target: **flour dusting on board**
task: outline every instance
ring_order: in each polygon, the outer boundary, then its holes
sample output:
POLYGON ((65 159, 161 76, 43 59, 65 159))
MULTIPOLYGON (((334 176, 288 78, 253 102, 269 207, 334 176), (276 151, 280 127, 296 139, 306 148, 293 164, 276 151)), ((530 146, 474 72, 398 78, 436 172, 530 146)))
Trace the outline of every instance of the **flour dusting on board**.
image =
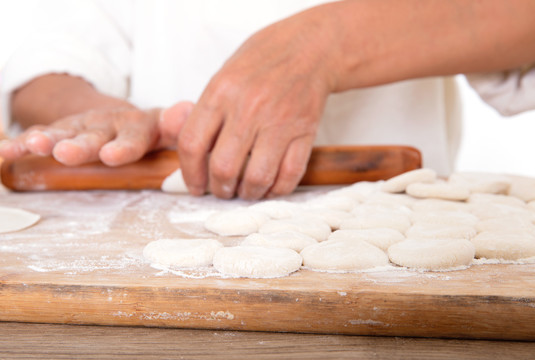
MULTIPOLYGON (((251 204, 242 200, 225 201, 209 196, 199 198, 186 195, 176 195, 147 190, 138 192, 124 191, 93 191, 10 193, 2 194, 2 205, 25 209, 41 215, 42 219, 34 227, 21 231, 0 235, 0 265, 4 270, 25 268, 40 273, 54 272, 70 275, 103 271, 119 273, 126 273, 152 268, 143 258, 142 251, 145 245, 151 241, 162 238, 185 237, 214 237, 203 228, 204 219, 215 211, 251 204)), ((218 276, 217 270, 210 268, 193 270, 175 269, 160 269, 152 275, 170 274, 187 278, 200 278, 218 276)), ((299 201, 303 201, 313 196, 313 192, 299 192, 288 197, 299 201)), ((238 238, 230 238, 223 241, 227 245, 236 245, 242 239, 238 238)))
POLYGON ((139 201, 140 195, 126 192, 107 192, 22 193, 13 193, 3 197, 3 203, 30 210, 41 215, 41 219, 35 226, 24 231, 0 235, 0 252, 9 256, 9 261, 4 257, 0 261, 2 265, 13 264, 13 258, 19 260, 14 263, 38 272, 59 272, 68 274, 112 269, 119 270, 142 264, 142 258, 138 252, 130 246, 128 237, 114 236, 114 224, 125 210, 132 204, 139 201))
MULTIPOLYGON (((204 228, 203 223, 213 212, 248 206, 253 203, 237 199, 224 201, 211 196, 195 197, 146 190, 137 192, 127 191, 98 191, 23 193, 12 193, 0 194, 3 206, 17 207, 37 213, 43 217, 36 225, 23 231, 0 235, 0 267, 6 271, 19 272, 23 269, 29 269, 37 273, 54 273, 72 275, 85 273, 120 274, 142 273, 147 277, 156 277, 176 276, 195 279, 214 277, 226 278, 212 267, 193 269, 167 268, 149 264, 143 257, 142 250, 149 242, 160 239, 187 238, 212 238, 216 236, 204 228)), ((353 272, 364 280, 374 283, 399 283, 416 276, 424 280, 449 280, 450 274, 412 270, 391 264, 383 267, 353 272)), ((333 188, 319 187, 297 192, 281 199, 301 203, 316 198, 333 188)), ((518 261, 504 261, 480 259, 473 260, 473 264, 522 264, 535 262, 535 258, 518 261)), ((224 246, 235 246, 241 243, 243 236, 219 237, 224 246)), ((461 270, 467 267, 457 267, 449 270, 461 270)))

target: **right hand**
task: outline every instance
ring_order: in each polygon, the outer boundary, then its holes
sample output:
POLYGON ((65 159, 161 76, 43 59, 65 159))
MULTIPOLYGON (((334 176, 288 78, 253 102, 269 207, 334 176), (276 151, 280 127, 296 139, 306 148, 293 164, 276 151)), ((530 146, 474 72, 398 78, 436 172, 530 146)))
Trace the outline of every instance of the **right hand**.
POLYGON ((267 27, 248 39, 211 79, 181 131, 178 143, 178 150, 184 179, 192 195, 201 195, 208 191, 220 198, 230 198, 237 195, 244 199, 251 200, 288 194, 295 189, 305 171, 327 97, 333 88, 334 66, 327 55, 333 35, 333 19, 320 9, 303 12, 267 27))
POLYGON ((148 152, 153 150, 174 147, 183 123, 189 115, 193 106, 192 102, 181 102, 166 110, 156 109, 145 111, 133 107, 126 107, 109 110, 91 111, 65 117, 49 125, 36 125, 29 128, 16 138, 9 140, 4 140, 0 145, 0 157, 7 159, 15 159, 28 154, 33 154, 43 156, 52 156, 61 163, 71 166, 79 165, 100 160, 108 166, 117 166, 137 161, 148 152))

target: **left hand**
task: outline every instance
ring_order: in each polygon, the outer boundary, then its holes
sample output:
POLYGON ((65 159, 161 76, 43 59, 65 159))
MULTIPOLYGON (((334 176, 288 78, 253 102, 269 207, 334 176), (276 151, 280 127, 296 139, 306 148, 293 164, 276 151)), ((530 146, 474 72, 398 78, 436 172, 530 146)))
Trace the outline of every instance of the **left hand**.
POLYGON ((45 156, 52 155, 58 161, 66 165, 75 166, 99 160, 109 166, 117 166, 137 161, 148 152, 153 150, 174 147, 182 124, 189 115, 193 104, 189 102, 181 102, 166 110, 154 109, 146 111, 131 107, 101 110, 94 110, 67 116, 48 125, 34 125, 12 140, 4 140, 0 145, 0 156, 9 159, 14 159, 30 154, 45 156))

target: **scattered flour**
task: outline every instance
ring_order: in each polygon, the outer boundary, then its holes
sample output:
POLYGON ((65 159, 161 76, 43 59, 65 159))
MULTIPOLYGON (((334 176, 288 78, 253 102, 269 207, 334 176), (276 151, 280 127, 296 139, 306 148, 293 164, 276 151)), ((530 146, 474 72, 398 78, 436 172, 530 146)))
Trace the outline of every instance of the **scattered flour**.
MULTIPOLYGON (((479 232, 493 230, 503 222, 505 217, 517 218, 516 223, 530 225, 535 219, 534 206, 525 204, 524 200, 503 194, 504 189, 496 190, 496 186, 480 187, 464 201, 413 198, 405 194, 388 194, 381 191, 378 183, 361 183, 342 188, 308 188, 264 205, 260 202, 249 202, 241 200, 220 200, 210 195, 199 198, 153 191, 129 192, 121 191, 63 192, 60 197, 54 192, 1 194, 3 207, 21 207, 41 215, 41 220, 32 227, 19 232, 0 234, 0 266, 7 271, 14 271, 23 267, 39 273, 54 272, 68 275, 103 271, 127 275, 150 267, 150 263, 143 257, 142 250, 151 241, 168 238, 210 238, 215 236, 202 227, 206 220, 216 212, 229 211, 238 208, 262 210, 271 218, 285 220, 299 216, 299 212, 313 220, 307 225, 295 226, 298 231, 307 232, 321 223, 322 234, 315 236, 317 241, 325 241, 333 229, 339 227, 373 233, 377 229, 389 224, 404 236, 413 237, 421 225, 443 221, 447 227, 458 222, 479 232), (327 225, 317 213, 323 206, 334 214, 345 214, 339 224, 334 221, 327 225), (285 205, 282 211, 272 207, 278 202, 285 205), (365 219, 376 221, 373 226, 367 226, 365 219), (439 217, 427 214, 433 211, 441 212, 439 217), (346 216, 359 217, 357 221, 350 221, 346 216), (351 199, 343 202, 340 196, 347 196, 351 199)), ((464 238, 473 239, 479 259, 445 270, 458 270, 471 265, 500 263, 513 264, 533 263, 535 259, 530 251, 525 257, 517 253, 509 257, 491 247, 511 248, 501 239, 478 237, 472 231, 464 238), (483 245, 480 240, 493 241, 491 245, 483 245), (495 256, 500 258, 482 258, 495 256)), ((186 269, 169 266, 157 266, 157 276, 178 276, 186 278, 228 277, 210 266, 186 269)), ((432 276, 428 273, 390 264, 369 270, 358 270, 358 266, 351 267, 351 272, 398 274, 390 280, 394 282, 403 274, 410 276, 432 276)), ((245 236, 229 237, 223 236, 217 238, 226 248, 240 245, 245 236)), ((384 251, 403 239, 386 239, 392 243, 380 244, 384 251)), ((433 230, 425 233, 421 238, 436 237, 439 233, 433 230)), ((432 269, 442 271, 443 267, 426 266, 426 270, 432 269)), ((282 229, 265 229, 260 231, 266 233, 282 229)), ((323 267, 325 272, 340 271, 323 267)), ((531 249, 531 240, 523 242, 531 249)))

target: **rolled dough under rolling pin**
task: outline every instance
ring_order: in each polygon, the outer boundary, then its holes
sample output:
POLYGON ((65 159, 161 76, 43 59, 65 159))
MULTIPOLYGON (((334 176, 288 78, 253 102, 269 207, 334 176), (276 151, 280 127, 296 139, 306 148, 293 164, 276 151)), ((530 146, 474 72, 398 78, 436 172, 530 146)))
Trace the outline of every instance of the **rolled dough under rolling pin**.
POLYGON ((181 169, 179 168, 171 174, 165 178, 162 183, 161 190, 168 193, 188 193, 187 187, 184 181, 181 169))

